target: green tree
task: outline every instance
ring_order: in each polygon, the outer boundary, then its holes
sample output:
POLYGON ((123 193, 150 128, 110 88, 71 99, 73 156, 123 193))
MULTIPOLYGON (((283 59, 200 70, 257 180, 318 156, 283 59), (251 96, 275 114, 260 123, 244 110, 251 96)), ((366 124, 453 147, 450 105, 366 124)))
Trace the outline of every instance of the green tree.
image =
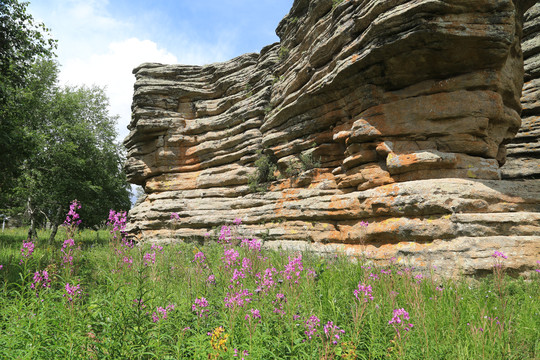
POLYGON ((35 65, 45 60, 51 60, 54 56, 56 41, 48 37, 49 30, 41 23, 36 23, 31 15, 27 11, 28 3, 15 0, 1 0, 0 5, 0 155, 0 193, 2 193, 13 184, 13 180, 17 177, 21 162, 32 152, 35 147, 32 130, 34 125, 32 121, 36 117, 28 115, 34 109, 27 106, 33 94, 27 90, 30 83, 35 83, 35 65))
MULTIPOLYGON (((18 195, 19 200, 24 200, 31 224, 46 220, 53 226, 52 240, 57 228, 62 222, 71 201, 77 199, 83 206, 80 212, 85 226, 92 226, 100 224, 107 217, 109 209, 128 210, 130 206, 129 191, 125 175, 122 170, 124 158, 119 144, 115 143, 116 134, 115 127, 117 117, 108 113, 108 100, 103 89, 96 87, 66 88, 56 90, 43 116, 42 126, 36 130, 36 140, 39 144, 38 150, 24 162, 23 171, 20 181, 18 195)), ((28 235, 32 236, 32 225, 28 235)))
POLYGON ((56 41, 49 38, 49 31, 42 23, 36 23, 27 10, 28 3, 17 0, 0 0, 0 155, 0 212, 18 213, 24 210, 30 220, 29 237, 34 236, 36 226, 45 222, 52 224, 54 234, 72 200, 76 199, 84 205, 80 212, 86 226, 96 225, 106 219, 109 209, 126 210, 130 207, 129 192, 125 176, 121 167, 123 160, 122 148, 115 142, 116 135, 115 126, 117 118, 108 113, 108 100, 103 90, 97 87, 61 88, 57 85, 58 66, 53 60, 56 41))

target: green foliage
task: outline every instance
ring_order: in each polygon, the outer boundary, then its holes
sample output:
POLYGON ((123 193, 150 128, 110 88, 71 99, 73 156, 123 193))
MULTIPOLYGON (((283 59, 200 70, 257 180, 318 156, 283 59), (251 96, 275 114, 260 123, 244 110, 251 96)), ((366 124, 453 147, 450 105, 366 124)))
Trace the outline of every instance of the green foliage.
POLYGON ((251 85, 249 84, 248 83, 245 87, 246 94, 246 98, 248 98, 252 96, 253 94, 253 90, 251 85))
POLYGON ((283 76, 283 75, 278 76, 274 75, 272 81, 272 85, 276 84, 277 82, 282 81, 284 77, 283 76))
POLYGON ((13 185, 13 178, 19 175, 19 167, 24 160, 35 147, 32 131, 35 124, 35 119, 40 110, 39 106, 35 107, 36 101, 43 93, 43 88, 36 89, 36 77, 41 78, 46 88, 51 77, 39 72, 44 68, 36 69, 40 63, 50 61, 54 56, 56 42, 48 37, 48 30, 42 23, 36 23, 31 15, 27 13, 27 3, 14 0, 2 0, 0 4, 0 154, 0 202, 5 203, 6 199, 1 195, 13 185))
POLYGON ((268 155, 258 152, 259 157, 254 164, 256 168, 255 174, 249 177, 248 182, 249 187, 252 192, 262 192, 266 191, 268 186, 269 182, 274 181, 277 179, 274 173, 277 171, 277 166, 268 155))
POLYGON ((108 101, 103 90, 98 88, 62 88, 57 85, 58 66, 52 59, 56 41, 48 39, 48 29, 42 24, 36 24, 31 16, 26 11, 27 3, 20 3, 15 0, 8 0, 0 4, 0 145, 2 156, 0 160, 0 212, 10 214, 25 213, 33 225, 48 222, 56 225, 62 222, 62 216, 73 199, 85 202, 86 207, 83 211, 87 226, 96 225, 107 213, 110 208, 127 209, 130 205, 127 182, 121 168, 123 161, 120 144, 115 144, 115 125, 117 118, 108 113, 108 101))
POLYGON ((294 23, 298 22, 299 18, 297 17, 291 17, 287 19, 287 22, 290 24, 296 24, 294 23))
POLYGON ((305 171, 317 168, 321 166, 321 164, 320 159, 318 159, 313 156, 313 152, 305 152, 301 154, 299 158, 302 165, 302 169, 305 171))
POLYGON ((290 178, 294 178, 298 176, 303 172, 317 168, 321 166, 320 159, 316 159, 313 155, 313 151, 308 151, 300 154, 296 161, 289 160, 287 167, 285 170, 285 175, 290 178))
POLYGON ((37 218, 41 215, 51 222, 58 224, 63 221, 62 216, 72 200, 77 199, 85 205, 80 211, 85 221, 84 226, 98 225, 111 208, 126 210, 130 207, 129 193, 125 176, 122 170, 123 158, 120 145, 115 143, 116 132, 115 128, 116 118, 108 113, 108 100, 103 90, 97 87, 89 88, 72 88, 56 89, 43 115, 43 122, 35 132, 39 150, 25 161, 23 176, 19 180, 18 194, 20 199, 28 200, 26 204, 37 218))
POLYGON ((290 51, 287 47, 281 46, 278 52, 278 58, 281 60, 285 60, 288 56, 290 51))
POLYGON ((346 0, 332 0, 333 7, 332 7, 333 9, 337 7, 337 6, 345 1, 346 0))
MULTIPOLYGON (((254 241, 235 247, 225 242, 239 236, 239 228, 232 226, 222 245, 214 241, 204 246, 184 243, 164 245, 119 246, 114 242, 101 241, 93 246, 85 246, 75 257, 71 273, 64 268, 60 251, 61 239, 51 246, 42 242, 37 244, 33 256, 20 265, 20 239, 8 240, 13 233, 1 237, 0 265, 0 358, 55 359, 235 359, 246 350, 249 354, 248 359, 415 359, 536 359, 540 357, 540 274, 534 273, 529 280, 509 278, 495 267, 494 275, 477 281, 443 278, 436 269, 427 273, 394 264, 381 267, 361 261, 353 262, 343 256, 317 256, 311 253, 259 250, 254 241), (51 287, 31 288, 34 273, 46 269, 49 273, 51 287), (83 294, 71 301, 65 298, 65 284, 80 284, 83 294), (390 324, 396 309, 402 309, 410 315, 400 323, 390 324), (341 330, 338 338, 323 329, 330 321, 341 330), (243 302, 230 306, 230 300, 243 290, 248 291, 243 302), (314 316, 320 321, 309 339, 307 324, 314 316), (371 299, 363 291, 353 292, 363 286, 371 286, 371 299), (205 298, 208 306, 192 308, 200 298, 205 298)), ((91 240, 95 233, 86 230, 75 235, 75 246, 82 243, 82 235, 91 240)))

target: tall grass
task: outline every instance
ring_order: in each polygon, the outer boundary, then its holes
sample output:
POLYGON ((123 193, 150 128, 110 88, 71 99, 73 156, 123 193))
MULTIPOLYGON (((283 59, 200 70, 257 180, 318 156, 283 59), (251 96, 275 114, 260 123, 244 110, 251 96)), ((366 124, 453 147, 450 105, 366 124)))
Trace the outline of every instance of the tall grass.
POLYGON ((257 240, 238 238, 236 231, 241 224, 237 223, 223 227, 219 238, 209 239, 205 246, 187 243, 134 245, 122 238, 118 225, 115 239, 102 232, 75 232, 73 246, 62 240, 51 246, 39 241, 29 257, 22 256, 23 230, 3 233, 0 257, 0 358, 14 359, 377 359, 540 359, 540 277, 511 279, 504 274, 504 257, 494 256, 494 275, 480 280, 442 278, 434 268, 428 273, 396 265, 379 267, 361 259, 354 260, 341 256, 321 257, 313 254, 263 250, 257 240))

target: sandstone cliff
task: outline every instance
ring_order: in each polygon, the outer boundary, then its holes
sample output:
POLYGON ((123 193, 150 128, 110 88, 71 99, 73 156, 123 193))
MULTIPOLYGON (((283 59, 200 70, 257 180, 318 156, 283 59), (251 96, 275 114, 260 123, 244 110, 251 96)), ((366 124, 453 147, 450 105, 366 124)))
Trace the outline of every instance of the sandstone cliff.
POLYGON ((524 106, 525 128, 509 148, 509 158, 534 169, 538 148, 537 117, 538 39, 538 6, 527 11, 532 3, 507 0, 387 1, 366 0, 334 2, 327 0, 295 0, 291 10, 276 29, 281 41, 263 49, 260 54, 247 54, 224 63, 199 66, 144 64, 134 70, 136 80, 130 134, 124 142, 129 151, 126 169, 130 181, 144 186, 148 197, 130 212, 130 232, 145 239, 199 237, 236 217, 243 218, 246 235, 264 237, 267 246, 282 246, 367 255, 382 262, 393 257, 422 266, 435 265, 449 270, 471 273, 489 269, 494 249, 509 253, 510 266, 519 271, 531 270, 540 255, 540 184, 519 164, 507 176, 526 180, 501 181, 501 166, 506 162, 506 147, 521 127, 521 102, 524 106), (521 40, 527 57, 525 95, 520 101, 524 74, 521 40), (172 227, 168 216, 175 211, 181 220, 172 227))
POLYGON ((540 179, 540 2, 525 12, 522 45, 524 60, 524 83, 521 101, 522 105, 522 125, 514 140, 508 146, 508 162, 503 168, 503 178, 514 179, 526 178, 531 179, 540 179))

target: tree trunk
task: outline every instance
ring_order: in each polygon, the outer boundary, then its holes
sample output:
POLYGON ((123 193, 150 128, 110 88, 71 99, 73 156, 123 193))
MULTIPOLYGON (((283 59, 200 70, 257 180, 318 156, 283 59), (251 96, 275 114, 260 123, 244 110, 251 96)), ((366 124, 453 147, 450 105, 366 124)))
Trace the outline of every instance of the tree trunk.
POLYGON ((27 240, 37 240, 37 232, 35 226, 35 210, 33 207, 31 198, 29 197, 27 201, 27 210, 29 215, 30 221, 30 226, 28 230, 27 240))
POLYGON ((60 205, 57 210, 57 214, 56 215, 52 220, 52 229, 48 242, 49 245, 53 244, 54 242, 55 237, 57 233, 58 228, 60 221, 60 217, 62 213, 62 208, 60 205))

